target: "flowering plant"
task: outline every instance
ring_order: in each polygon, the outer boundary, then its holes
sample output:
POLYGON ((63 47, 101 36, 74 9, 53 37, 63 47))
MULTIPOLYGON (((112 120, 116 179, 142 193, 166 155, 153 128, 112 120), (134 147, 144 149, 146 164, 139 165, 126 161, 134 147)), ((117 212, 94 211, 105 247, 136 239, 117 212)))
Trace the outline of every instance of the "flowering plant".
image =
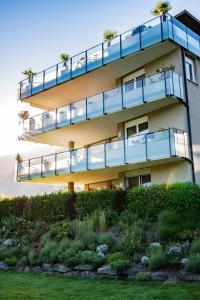
POLYGON ((107 254, 108 250, 108 246, 106 244, 102 244, 102 245, 97 246, 96 251, 99 255, 103 256, 107 254))

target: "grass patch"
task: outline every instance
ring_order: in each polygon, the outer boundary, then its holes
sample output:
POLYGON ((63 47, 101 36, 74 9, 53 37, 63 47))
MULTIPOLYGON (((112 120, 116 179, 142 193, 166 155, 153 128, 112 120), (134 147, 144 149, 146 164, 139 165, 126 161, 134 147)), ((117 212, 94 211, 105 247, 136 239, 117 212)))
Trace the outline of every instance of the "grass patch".
POLYGON ((0 300, 47 300, 63 300, 67 299, 74 300, 114 300, 112 299, 121 300, 154 300, 158 299, 167 300, 185 300, 200 299, 200 283, 168 285, 164 285, 161 283, 156 283, 152 282, 148 283, 137 283, 113 280, 87 280, 81 279, 65 278, 53 275, 36 274, 28 273, 21 273, 0 271, 0 300))

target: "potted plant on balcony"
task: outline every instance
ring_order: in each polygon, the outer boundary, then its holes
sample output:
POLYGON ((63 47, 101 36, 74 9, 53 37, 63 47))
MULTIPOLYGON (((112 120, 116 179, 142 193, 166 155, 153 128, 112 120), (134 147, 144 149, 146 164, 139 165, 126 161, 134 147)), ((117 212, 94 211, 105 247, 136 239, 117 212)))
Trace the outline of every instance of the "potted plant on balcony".
POLYGON ((172 8, 172 7, 169 1, 160 1, 156 3, 156 7, 152 10, 152 14, 156 16, 160 16, 162 20, 162 21, 166 21, 167 20, 167 16, 166 15, 172 8))
POLYGON ((23 168, 22 162, 23 162, 22 156, 18 153, 17 153, 15 158, 17 162, 17 170, 19 175, 20 173, 23 168))
POLYGON ((112 39, 116 37, 118 33, 116 32, 118 31, 106 30, 105 30, 103 34, 103 38, 104 42, 107 42, 107 47, 110 47, 111 41, 112 39))
POLYGON ((60 59, 63 63, 63 67, 67 67, 67 62, 69 61, 70 57, 70 55, 68 54, 63 53, 60 55, 60 59))
POLYGON ((63 63, 63 69, 61 71, 61 76, 62 76, 68 72, 69 71, 69 67, 67 63, 69 61, 70 57, 70 55, 68 54, 63 53, 60 55, 60 59, 63 63))
POLYGON ((159 73, 160 75, 160 79, 162 79, 165 77, 163 76, 169 77, 170 74, 168 73, 171 73, 167 71, 175 71, 175 65, 172 64, 168 66, 163 66, 159 68, 156 69, 156 73, 159 73))
POLYGON ((33 76, 37 74, 31 70, 33 69, 29 68, 25 70, 21 73, 29 78, 28 79, 29 85, 31 83, 32 79, 33 76))

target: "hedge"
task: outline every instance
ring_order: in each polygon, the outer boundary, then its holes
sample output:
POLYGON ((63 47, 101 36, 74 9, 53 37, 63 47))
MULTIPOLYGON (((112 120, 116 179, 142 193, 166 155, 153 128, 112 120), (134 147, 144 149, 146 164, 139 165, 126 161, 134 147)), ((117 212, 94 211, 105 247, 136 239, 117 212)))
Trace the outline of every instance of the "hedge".
POLYGON ((0 202, 0 219, 14 215, 19 217, 22 216, 32 221, 37 220, 52 221, 75 217, 82 218, 87 215, 92 213, 96 210, 113 210, 120 214, 125 208, 142 218, 148 217, 154 219, 164 210, 171 210, 177 212, 200 211, 200 186, 190 183, 176 183, 178 184, 164 185, 156 185, 149 187, 142 187, 133 189, 126 192, 118 190, 105 190, 89 192, 80 192, 75 194, 71 194, 66 192, 53 193, 48 195, 40 195, 29 197, 16 197, 12 199, 2 199, 0 202))

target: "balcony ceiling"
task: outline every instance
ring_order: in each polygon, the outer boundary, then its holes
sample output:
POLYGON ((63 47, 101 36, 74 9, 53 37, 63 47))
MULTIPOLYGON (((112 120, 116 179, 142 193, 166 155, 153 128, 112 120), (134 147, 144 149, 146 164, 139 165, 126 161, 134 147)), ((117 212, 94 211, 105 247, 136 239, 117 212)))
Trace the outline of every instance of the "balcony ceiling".
POLYGON ((67 104, 71 103, 102 92, 108 89, 110 89, 116 86, 115 80, 134 70, 135 70, 156 59, 172 51, 178 47, 176 44, 168 40, 155 45, 116 61, 98 69, 85 74, 42 92, 23 100, 25 102, 29 103, 33 106, 41 108, 52 109, 63 106, 67 104))

